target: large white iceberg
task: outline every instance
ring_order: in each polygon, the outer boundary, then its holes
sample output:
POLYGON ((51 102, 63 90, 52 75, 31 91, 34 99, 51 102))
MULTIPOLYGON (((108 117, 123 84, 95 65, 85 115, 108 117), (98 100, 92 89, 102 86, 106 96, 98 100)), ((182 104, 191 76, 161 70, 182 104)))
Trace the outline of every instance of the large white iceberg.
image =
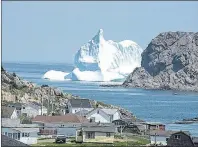
POLYGON ((112 81, 120 79, 125 79, 127 75, 131 73, 136 67, 140 67, 141 63, 141 54, 143 50, 138 44, 130 40, 126 40, 119 42, 115 42, 111 40, 106 41, 103 36, 103 31, 101 28, 96 35, 87 43, 82 46, 81 47, 78 51, 75 56, 74 62, 75 64, 75 68, 72 73, 72 79, 74 80, 91 81, 112 81))
POLYGON ((60 80, 69 79, 83 81, 121 81, 125 79, 136 67, 140 67, 141 63, 141 54, 143 50, 138 44, 130 40, 126 40, 119 42, 115 42, 111 40, 106 41, 103 36, 103 31, 101 28, 96 35, 87 43, 80 47, 80 48, 75 55, 74 61, 75 67, 73 71, 70 74, 58 71, 56 72, 54 71, 48 72, 44 75, 44 79, 45 78, 56 80, 60 80))

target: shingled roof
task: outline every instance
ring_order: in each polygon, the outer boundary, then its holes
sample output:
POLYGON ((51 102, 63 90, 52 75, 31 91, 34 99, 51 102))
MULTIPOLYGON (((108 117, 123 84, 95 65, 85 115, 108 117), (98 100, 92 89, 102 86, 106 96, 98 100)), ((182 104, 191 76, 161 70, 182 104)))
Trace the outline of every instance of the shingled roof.
POLYGON ((67 115, 57 116, 43 116, 39 115, 32 119, 33 122, 39 122, 50 123, 54 123, 58 122, 62 123, 60 122, 67 123, 75 123, 88 122, 89 120, 84 117, 79 116, 75 114, 65 114, 67 115))
POLYGON ((4 135, 1 135, 1 146, 4 147, 9 147, 7 146, 11 147, 9 146, 15 146, 16 147, 16 146, 20 147, 25 146, 29 147, 30 146, 21 142, 8 137, 4 135))
POLYGON ((1 108, 1 117, 4 118, 10 118, 12 115, 15 109, 16 108, 3 106, 1 108))
POLYGON ((69 101, 72 107, 77 108, 93 108, 91 104, 89 99, 70 99, 69 101))

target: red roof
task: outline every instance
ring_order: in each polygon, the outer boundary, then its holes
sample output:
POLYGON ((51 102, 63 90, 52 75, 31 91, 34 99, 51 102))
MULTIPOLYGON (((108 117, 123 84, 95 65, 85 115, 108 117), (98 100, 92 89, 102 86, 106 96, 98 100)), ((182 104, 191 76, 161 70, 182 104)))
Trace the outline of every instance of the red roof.
POLYGON ((43 116, 39 115, 32 119, 33 122, 53 123, 58 122, 71 123, 75 123, 88 122, 88 119, 84 118, 86 117, 79 116, 75 114, 65 114, 67 115, 57 116, 43 116))

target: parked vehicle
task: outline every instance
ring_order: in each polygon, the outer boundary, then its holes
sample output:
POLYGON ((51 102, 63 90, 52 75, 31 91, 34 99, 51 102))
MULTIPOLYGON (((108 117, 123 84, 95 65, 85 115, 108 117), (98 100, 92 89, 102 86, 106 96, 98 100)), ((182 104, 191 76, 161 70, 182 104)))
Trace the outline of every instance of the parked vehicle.
POLYGON ((66 143, 66 136, 64 135, 59 134, 61 135, 57 135, 55 139, 55 142, 58 143, 66 143))

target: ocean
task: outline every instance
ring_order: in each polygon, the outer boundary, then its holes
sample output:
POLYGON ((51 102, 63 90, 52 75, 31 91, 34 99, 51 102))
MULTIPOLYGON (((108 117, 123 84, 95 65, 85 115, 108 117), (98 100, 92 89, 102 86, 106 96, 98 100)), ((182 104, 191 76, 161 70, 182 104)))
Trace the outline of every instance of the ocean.
POLYGON ((64 91, 64 92, 79 96, 83 98, 87 98, 96 100, 101 101, 105 103, 119 106, 129 110, 137 117, 146 121, 153 122, 160 122, 166 124, 166 130, 178 130, 190 131, 191 134, 198 137, 198 123, 190 124, 174 124, 175 121, 179 121, 185 118, 191 118, 198 117, 198 93, 188 92, 180 92, 176 95, 172 94, 175 92, 171 91, 149 90, 131 88, 109 87, 102 87, 99 85, 107 83, 99 82, 93 82, 71 81, 51 81, 41 78, 45 73, 50 70, 55 70, 67 72, 71 72, 74 67, 70 64, 55 63, 51 64, 37 63, 2 63, 5 69, 10 72, 14 72, 23 79, 36 83, 37 85, 41 85, 46 84, 50 86, 57 87, 64 91))

